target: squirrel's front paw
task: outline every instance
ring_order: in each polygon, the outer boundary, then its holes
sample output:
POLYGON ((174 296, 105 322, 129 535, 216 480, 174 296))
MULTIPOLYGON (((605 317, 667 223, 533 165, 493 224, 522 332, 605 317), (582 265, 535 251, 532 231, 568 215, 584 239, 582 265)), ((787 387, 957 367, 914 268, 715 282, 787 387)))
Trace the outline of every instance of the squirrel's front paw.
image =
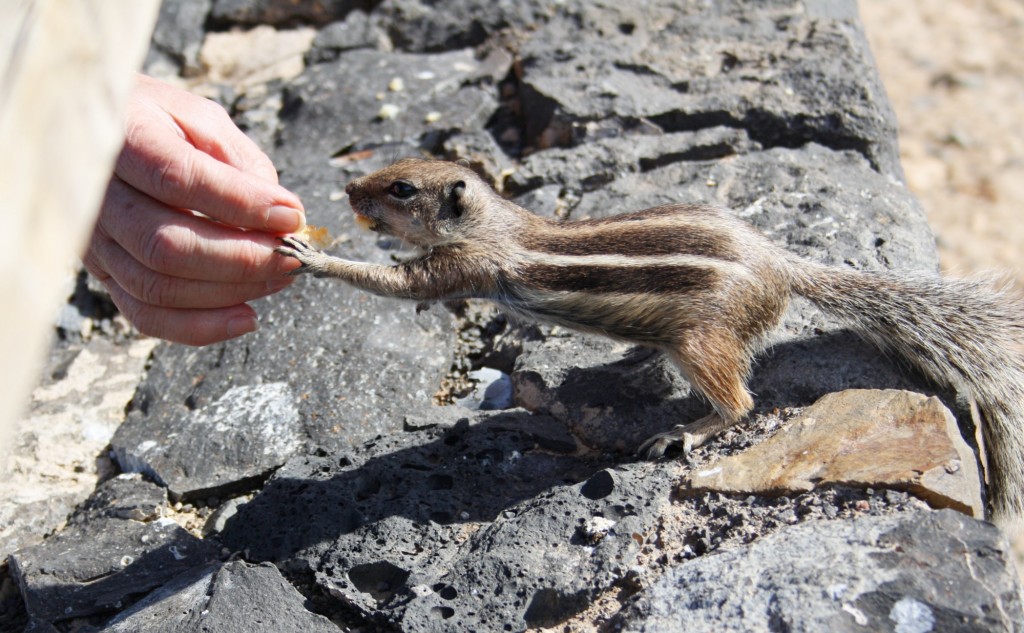
POLYGON ((322 260, 325 256, 305 242, 294 237, 289 236, 279 238, 284 245, 275 248, 276 253, 297 259, 302 265, 288 273, 294 276, 310 273, 315 275, 322 270, 322 260))

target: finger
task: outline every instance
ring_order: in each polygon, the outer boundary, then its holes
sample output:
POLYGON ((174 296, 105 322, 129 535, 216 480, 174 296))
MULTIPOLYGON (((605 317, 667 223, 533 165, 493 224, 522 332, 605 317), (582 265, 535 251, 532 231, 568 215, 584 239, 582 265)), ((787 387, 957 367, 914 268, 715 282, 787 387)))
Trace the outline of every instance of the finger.
POLYGON ((300 229, 304 221, 298 200, 277 185, 241 171, 197 150, 184 140, 176 137, 165 138, 152 143, 142 144, 144 139, 136 137, 134 144, 125 146, 118 158, 114 172, 126 182, 154 198, 174 207, 194 210, 231 225, 279 233, 289 233, 300 229))
POLYGON ((143 75, 138 75, 137 90, 139 94, 165 105, 165 109, 177 125, 176 133, 185 138, 196 148, 224 163, 273 183, 278 183, 278 174, 270 159, 255 142, 236 127, 225 109, 212 101, 143 75))
POLYGON ((108 187, 96 229, 123 247, 134 259, 153 271, 180 278, 231 283, 266 281, 277 279, 299 265, 295 261, 275 254, 278 239, 265 233, 239 230, 181 210, 171 208, 137 191, 115 178, 108 187))
POLYGON ((105 277, 112 277, 117 284, 134 298, 145 304, 160 307, 174 308, 205 309, 229 307, 260 298, 278 291, 291 284, 294 278, 286 276, 263 282, 229 283, 186 279, 156 272, 145 267, 119 245, 100 232, 95 232, 90 244, 89 259, 96 262, 95 267, 104 271, 105 277))
POLYGON ((296 196, 276 183, 276 174, 272 179, 265 176, 266 166, 256 167, 261 175, 246 171, 255 163, 264 163, 242 147, 248 140, 218 105, 198 97, 190 109, 177 102, 192 96, 175 90, 175 98, 168 102, 136 97, 129 106, 125 143, 115 165, 115 173, 127 183, 170 206, 195 210, 231 225, 286 234, 300 229, 304 222, 301 203, 296 196), (170 113, 167 108, 181 112, 170 113))
POLYGON ((207 345, 238 337, 258 329, 258 321, 254 310, 245 304, 224 308, 205 310, 166 308, 147 305, 134 298, 112 280, 108 279, 104 283, 114 303, 125 317, 142 333, 174 342, 196 346, 207 345))

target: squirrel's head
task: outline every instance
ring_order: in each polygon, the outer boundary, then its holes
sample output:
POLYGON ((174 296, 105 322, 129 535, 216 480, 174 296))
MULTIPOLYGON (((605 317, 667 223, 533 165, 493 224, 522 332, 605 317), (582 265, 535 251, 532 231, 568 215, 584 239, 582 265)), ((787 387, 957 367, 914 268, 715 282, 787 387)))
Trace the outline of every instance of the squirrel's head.
POLYGON ((493 190, 473 170, 459 164, 445 161, 406 158, 381 170, 350 182, 346 188, 353 209, 360 223, 374 231, 398 237, 413 245, 425 248, 456 243, 471 236, 473 227, 483 219, 480 214, 486 212, 486 200, 495 196, 493 190))

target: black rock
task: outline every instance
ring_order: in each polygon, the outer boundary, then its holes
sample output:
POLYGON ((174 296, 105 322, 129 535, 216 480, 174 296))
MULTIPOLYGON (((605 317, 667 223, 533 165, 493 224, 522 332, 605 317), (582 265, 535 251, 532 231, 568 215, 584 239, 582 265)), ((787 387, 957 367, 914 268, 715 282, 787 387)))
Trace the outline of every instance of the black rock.
POLYGON ((705 414, 706 404, 697 398, 690 398, 690 386, 664 356, 649 351, 595 337, 571 336, 550 336, 541 341, 527 341, 512 376, 517 404, 531 411, 552 416, 570 428, 585 446, 631 455, 643 441, 684 421, 693 420, 705 414))
POLYGON ((538 148, 576 144, 595 134, 624 133, 646 121, 666 132, 697 130, 720 125, 739 128, 764 147, 798 147, 812 141, 837 150, 851 149, 863 154, 880 172, 900 178, 895 119, 875 70, 852 2, 777 0, 758 4, 756 10, 741 0, 711 3, 658 0, 642 4, 605 1, 567 4, 566 14, 547 22, 520 47, 524 110, 528 144, 538 148))
POLYGON ((550 442, 552 420, 519 412, 480 414, 478 421, 456 420, 413 433, 381 439, 343 456, 295 458, 281 469, 258 496, 229 521, 221 537, 230 548, 246 551, 253 560, 272 561, 294 572, 312 572, 321 588, 366 617, 385 617, 405 630, 493 630, 511 622, 515 630, 557 622, 584 608, 596 595, 612 586, 625 571, 620 561, 634 556, 638 544, 632 535, 650 530, 667 501, 671 464, 660 467, 644 463, 605 470, 608 461, 565 454, 575 446, 550 442), (610 528, 597 543, 579 536, 580 527, 596 517, 607 518, 610 528), (302 521, 282 523, 273 517, 302 516, 302 521))
POLYGON ((383 0, 376 11, 380 25, 385 28, 397 48, 408 51, 427 52, 452 50, 480 45, 502 30, 527 31, 542 23, 558 10, 561 3, 554 0, 493 0, 486 2, 471 0, 447 0, 442 4, 426 0, 383 0))
POLYGON ((71 523, 83 523, 102 518, 130 519, 134 521, 144 522, 159 519, 161 510, 167 506, 167 489, 146 481, 136 474, 123 474, 100 484, 92 495, 78 507, 70 519, 71 523))
POLYGON ((374 4, 373 0, 214 0, 210 16, 212 24, 219 27, 244 26, 252 26, 260 24, 267 24, 279 27, 287 27, 301 24, 322 26, 345 17, 351 10, 358 9, 365 10, 374 4))
POLYGON ((98 631, 105 633, 200 633, 206 632, 229 633, 335 633, 339 629, 325 617, 309 612, 304 605, 305 599, 281 575, 277 568, 269 564, 254 566, 238 561, 225 564, 216 563, 192 569, 175 578, 113 619, 98 631))
POLYGON ((343 52, 333 62, 312 65, 287 88, 279 148, 272 153, 275 161, 300 189, 299 193, 313 194, 313 201, 327 198, 311 192, 301 191, 302 184, 292 173, 298 165, 328 168, 329 159, 359 151, 386 146, 377 160, 355 166, 359 171, 346 174, 333 170, 335 181, 378 168, 399 157, 386 151, 387 144, 407 144, 411 148, 440 149, 440 144, 455 131, 481 129, 498 107, 493 84, 504 77, 511 61, 496 67, 476 58, 471 48, 430 55, 360 49, 343 52))
MULTIPOLYGON (((135 414, 118 430, 112 442, 114 455, 124 470, 147 473, 166 487, 176 499, 191 499, 224 494, 254 483, 282 464, 301 446, 304 436, 298 407, 299 397, 287 382, 280 382, 228 387, 217 399, 207 405, 199 405, 194 398, 180 406, 181 414, 167 416, 135 414), (195 410, 187 411, 191 403, 195 410)), ((148 380, 157 381, 157 374, 151 371, 148 380)))
POLYGON ((169 518, 147 523, 104 516, 90 520, 77 522, 38 545, 19 550, 9 557, 12 574, 19 584, 29 615, 42 621, 53 622, 76 617, 114 612, 123 608, 181 572, 216 559, 220 548, 213 543, 201 540, 191 535, 169 518))

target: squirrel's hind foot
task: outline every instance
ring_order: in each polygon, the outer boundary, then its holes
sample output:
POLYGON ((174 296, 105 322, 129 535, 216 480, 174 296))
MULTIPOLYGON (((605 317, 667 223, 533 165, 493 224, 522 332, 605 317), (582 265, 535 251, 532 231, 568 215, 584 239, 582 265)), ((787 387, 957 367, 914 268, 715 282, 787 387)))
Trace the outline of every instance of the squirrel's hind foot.
POLYGON ((639 448, 637 452, 644 459, 652 460, 661 458, 670 447, 678 446, 684 459, 687 459, 692 450, 701 446, 708 440, 735 424, 724 420, 718 413, 713 413, 691 423, 677 425, 668 431, 657 434, 647 439, 639 448))

